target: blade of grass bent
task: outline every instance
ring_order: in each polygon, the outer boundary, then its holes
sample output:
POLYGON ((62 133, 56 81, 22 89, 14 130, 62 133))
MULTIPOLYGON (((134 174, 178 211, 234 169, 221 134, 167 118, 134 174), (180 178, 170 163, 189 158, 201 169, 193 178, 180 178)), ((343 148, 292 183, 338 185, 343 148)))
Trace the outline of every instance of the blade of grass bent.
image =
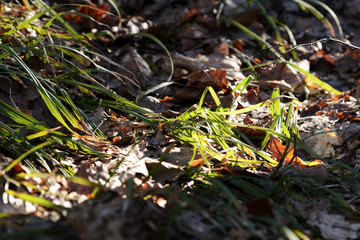
POLYGON ((38 138, 43 137, 61 128, 61 126, 57 127, 50 129, 45 130, 29 135, 24 138, 27 140, 32 140, 38 138))
POLYGON ((46 126, 42 125, 40 125, 38 121, 35 119, 16 109, 7 104, 0 100, 0 113, 18 123, 27 126, 34 126, 33 128, 40 131, 49 129, 46 126))
POLYGON ((258 35, 243 25, 238 22, 228 18, 224 19, 231 24, 235 26, 243 31, 247 34, 255 39, 259 42, 263 44, 265 46, 278 58, 283 59, 281 54, 274 49, 268 42, 263 39, 258 35))
POLYGON ((140 36, 148 38, 153 41, 155 42, 162 47, 168 56, 169 58, 171 68, 171 72, 167 80, 168 81, 170 81, 173 75, 174 71, 174 66, 172 58, 170 53, 166 47, 159 39, 152 35, 147 33, 142 33, 142 32, 140 33, 133 34, 130 36, 140 36))
POLYGON ((116 0, 108 0, 108 1, 115 10, 119 19, 118 28, 120 29, 122 25, 122 17, 120 11, 118 7, 118 4, 116 0))
POLYGON ((16 192, 12 190, 6 190, 6 193, 15 197, 23 200, 29 202, 45 207, 53 209, 68 209, 64 207, 63 206, 57 205, 50 201, 40 197, 34 196, 29 194, 16 192))
MULTIPOLYGON (((274 18, 273 17, 273 21, 280 26, 284 28, 288 35, 289 39, 290 42, 292 46, 296 46, 297 44, 296 39, 289 27, 285 24, 274 18)), ((298 58, 297 54, 296 49, 294 49, 290 52, 292 52, 293 58, 294 59, 298 59, 298 58)))
POLYGON ((46 32, 52 24, 54 20, 55 20, 65 13, 66 12, 60 12, 58 13, 51 18, 45 25, 38 34, 38 36, 37 37, 41 39, 43 35, 45 35, 46 32))
POLYGON ((324 8, 332 17, 333 18, 335 22, 339 32, 340 38, 343 38, 343 31, 339 20, 335 13, 329 6, 322 2, 317 0, 307 0, 309 1, 317 4, 324 8))
POLYGON ((140 94, 137 98, 136 102, 140 100, 144 97, 150 93, 151 93, 157 90, 168 86, 173 84, 175 82, 171 82, 167 81, 157 85, 156 86, 151 88, 140 94))
POLYGON ((9 172, 15 165, 19 163, 19 162, 30 154, 44 147, 53 143, 55 142, 53 141, 48 140, 48 141, 42 143, 34 147, 23 154, 11 163, 5 170, 5 172, 9 172))
MULTIPOLYGON (((83 36, 80 34, 72 27, 62 18, 59 16, 58 15, 57 20, 63 25, 67 31, 68 32, 80 43, 84 45, 86 45, 86 44, 83 40, 83 36)), ((57 15, 57 12, 53 10, 55 7, 59 7, 59 5, 55 6, 51 8, 43 1, 41 0, 36 0, 36 2, 41 3, 39 4, 47 10, 45 10, 46 12, 49 8, 51 10, 49 11, 53 16, 57 15)))
POLYGON ((328 84, 322 81, 310 73, 301 68, 295 64, 288 61, 281 61, 284 63, 291 66, 295 69, 303 74, 307 77, 312 81, 329 92, 333 93, 337 95, 341 95, 342 93, 339 91, 335 89, 328 84))
POLYGON ((286 96, 280 96, 280 97, 269 99, 265 101, 245 108, 232 111, 215 112, 215 114, 222 115, 227 115, 240 114, 248 112, 259 108, 262 107, 266 106, 270 104, 274 101, 280 98, 284 97, 286 96))
POLYGON ((279 30, 272 18, 266 11, 262 4, 261 4, 259 0, 255 0, 255 4, 256 4, 258 9, 259 9, 261 13, 265 18, 274 31, 275 33, 276 40, 279 42, 281 51, 283 53, 286 51, 284 47, 283 40, 282 38, 279 30))
POLYGON ((324 15, 318 10, 310 4, 302 0, 292 0, 295 2, 299 4, 301 8, 304 8, 308 10, 317 18, 321 21, 330 32, 331 36, 334 37, 335 37, 335 33, 334 29, 328 19, 324 17, 324 15))
POLYGON ((17 54, 13 49, 6 45, 1 45, 10 55, 26 72, 30 76, 29 80, 31 80, 35 85, 38 91, 43 99, 49 110, 56 119, 64 126, 70 131, 72 132, 72 130, 67 124, 61 114, 62 113, 65 117, 71 124, 74 128, 83 129, 79 123, 69 111, 59 100, 53 93, 45 88, 41 83, 38 78, 34 73, 23 61, 17 54))

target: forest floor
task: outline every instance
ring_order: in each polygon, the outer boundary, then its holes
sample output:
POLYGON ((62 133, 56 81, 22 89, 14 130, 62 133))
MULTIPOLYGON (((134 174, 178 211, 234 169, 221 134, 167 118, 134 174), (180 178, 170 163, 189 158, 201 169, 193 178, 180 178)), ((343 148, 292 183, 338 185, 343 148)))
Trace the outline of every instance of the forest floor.
MULTIPOLYGON (((51 34, 43 34, 40 30, 52 28, 47 23, 56 14, 50 11, 34 19, 33 28, 26 27, 6 36, 10 19, 18 21, 16 27, 41 11, 37 0, 33 4, 1 3, 1 34, 9 38, 2 38, 1 66, 0 109, 1 134, 0 161, 0 239, 248 239, 360 239, 360 50, 360 0, 322 2, 293 0, 272 1, 216 0, 182 1, 171 0, 145 1, 118 0, 119 15, 110 1, 92 6, 65 1, 48 1, 53 8, 81 37, 66 38, 66 27, 54 28, 51 34), (67 111, 46 101, 36 82, 28 84, 34 78, 5 69, 17 69, 16 61, 27 65, 41 82, 45 93, 54 93, 54 101, 62 102, 79 120, 79 127, 66 115, 67 111), (61 120, 49 106, 56 106, 66 121, 61 120), (50 49, 47 55, 38 55, 36 49, 50 49), (23 120, 16 120, 10 112, 18 114, 23 120), (35 124, 23 127, 25 120, 35 124), (9 137, 10 128, 16 137, 9 137)), ((58 17, 52 24, 62 25, 58 17)))

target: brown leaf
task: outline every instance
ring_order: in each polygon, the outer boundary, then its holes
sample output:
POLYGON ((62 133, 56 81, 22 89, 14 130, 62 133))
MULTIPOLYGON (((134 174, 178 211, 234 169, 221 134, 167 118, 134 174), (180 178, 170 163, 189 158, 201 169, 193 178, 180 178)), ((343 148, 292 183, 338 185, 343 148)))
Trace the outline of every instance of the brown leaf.
POLYGON ((122 146, 130 144, 133 140, 133 133, 131 127, 117 125, 117 126, 114 127, 114 132, 118 133, 116 134, 118 135, 112 138, 112 143, 118 146, 122 146))
POLYGON ((171 163, 165 161, 161 161, 147 157, 145 159, 144 157, 145 164, 150 176, 157 182, 164 184, 169 181, 174 181, 183 174, 182 168, 179 165, 171 163))
POLYGON ((200 159, 196 159, 191 162, 190 166, 193 167, 197 167, 201 165, 204 161, 202 158, 198 158, 200 159))
POLYGON ((336 57, 330 54, 327 54, 322 50, 318 51, 317 51, 315 55, 310 58, 311 62, 311 67, 312 71, 318 72, 329 73, 333 72, 335 65, 336 57))
POLYGON ((242 51, 243 50, 243 46, 245 45, 244 41, 240 39, 239 38, 236 42, 235 41, 233 45, 237 50, 242 51))
MULTIPOLYGON (((217 92, 221 95, 221 93, 228 94, 230 89, 227 83, 229 81, 226 79, 227 75, 227 71, 223 70, 213 69, 215 70, 202 70, 196 71, 186 76, 180 78, 174 79, 174 82, 178 83, 186 86, 180 87, 173 87, 173 97, 166 97, 163 99, 159 99, 160 101, 165 102, 175 102, 194 101, 198 101, 203 93, 204 89, 209 86, 210 86, 217 92)), ((220 100, 222 98, 219 96, 220 100)), ((225 102, 227 100, 224 98, 225 102)))
POLYGON ((356 50, 350 49, 345 52, 343 57, 338 61, 336 63, 336 69, 341 73, 349 71, 352 72, 356 72, 360 69, 359 68, 358 62, 360 57, 360 53, 359 50, 356 50))
MULTIPOLYGON (((107 5, 103 4, 99 6, 95 4, 91 3, 92 4, 88 4, 80 6, 77 10, 77 12, 85 15, 87 15, 91 18, 87 18, 74 14, 70 14, 64 17, 69 22, 78 24, 82 29, 86 29, 88 31, 95 27, 95 23, 93 20, 100 22, 106 25, 113 25, 115 21, 113 17, 106 13, 109 9, 107 5)), ((101 26, 102 25, 97 25, 97 27, 101 26)))
POLYGON ((216 173, 224 175, 229 175, 227 174, 235 175, 250 176, 254 176, 256 175, 251 172, 247 170, 249 169, 243 168, 237 165, 234 165, 227 163, 225 165, 220 168, 220 169, 216 171, 216 173))
POLYGON ((200 13, 195 9, 191 9, 190 12, 185 15, 182 20, 182 23, 184 23, 190 19, 191 18, 192 18, 198 14, 200 13))
MULTIPOLYGON (((95 186, 89 186, 77 183, 73 181, 69 181, 69 185, 70 189, 80 195, 84 195, 90 198, 91 194, 94 190, 95 186)), ((78 166, 78 170, 75 175, 77 177, 85 179, 88 179, 90 174, 90 170, 88 170, 92 167, 92 163, 90 161, 86 160, 85 161, 81 161, 79 165, 78 166)))
MULTIPOLYGON (((286 155, 284 159, 284 163, 285 165, 292 164, 290 165, 295 165, 301 168, 307 168, 311 166, 316 166, 325 165, 325 163, 319 160, 316 160, 308 164, 297 156, 294 155, 294 151, 293 147, 289 147, 286 153, 286 155)), ((271 135, 270 140, 267 146, 267 147, 272 153, 272 157, 273 157, 279 161, 281 160, 285 152, 286 146, 282 145, 281 141, 278 138, 271 135)))
POLYGON ((216 69, 214 70, 210 70, 204 71, 202 70, 194 72, 181 79, 177 79, 174 81, 177 81, 185 79, 188 80, 187 85, 194 86, 200 86, 202 87, 211 86, 216 90, 226 89, 227 87, 226 78, 227 74, 225 70, 220 70, 216 69))
POLYGON ((173 102, 174 101, 173 97, 169 96, 165 96, 163 99, 159 98, 159 101, 162 102, 173 102))
POLYGON ((85 136, 77 135, 77 136, 79 139, 93 148, 98 151, 103 151, 109 147, 109 143, 105 141, 103 141, 99 138, 96 136, 85 136))

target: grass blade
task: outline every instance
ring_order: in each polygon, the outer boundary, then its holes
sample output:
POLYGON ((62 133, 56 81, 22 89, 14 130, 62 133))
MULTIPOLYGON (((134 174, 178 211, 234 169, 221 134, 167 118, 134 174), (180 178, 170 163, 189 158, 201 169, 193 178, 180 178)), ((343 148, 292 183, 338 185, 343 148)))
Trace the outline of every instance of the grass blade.
POLYGON ((68 208, 62 207, 64 206, 57 205, 48 200, 44 199, 40 197, 34 196, 29 194, 16 192, 12 190, 6 190, 6 193, 20 199, 45 207, 52 209, 60 209, 64 210, 68 208))
POLYGON ((170 53, 166 47, 159 39, 152 35, 147 33, 143 33, 141 32, 139 33, 133 34, 130 36, 140 36, 148 38, 153 41, 155 42, 162 47, 168 56, 169 58, 171 70, 171 72, 167 80, 169 82, 171 79, 173 75, 174 71, 174 66, 172 58, 170 53))
POLYGON ((44 147, 53 143, 55 141, 49 141, 49 140, 47 141, 42 143, 34 147, 23 154, 11 163, 5 170, 5 172, 8 172, 17 164, 23 159, 32 153, 44 147))
POLYGON ((325 18, 323 14, 318 10, 310 4, 302 0, 292 0, 295 2, 299 4, 302 9, 306 9, 310 11, 313 15, 321 21, 330 32, 331 36, 334 37, 335 37, 335 33, 334 29, 331 24, 328 20, 329 19, 325 18))
POLYGON ((341 95, 342 93, 339 91, 335 89, 328 84, 322 81, 310 73, 301 68, 295 64, 288 61, 281 61, 284 63, 291 66, 295 69, 303 74, 307 77, 312 81, 318 85, 323 88, 327 91, 333 93, 337 95, 341 95))

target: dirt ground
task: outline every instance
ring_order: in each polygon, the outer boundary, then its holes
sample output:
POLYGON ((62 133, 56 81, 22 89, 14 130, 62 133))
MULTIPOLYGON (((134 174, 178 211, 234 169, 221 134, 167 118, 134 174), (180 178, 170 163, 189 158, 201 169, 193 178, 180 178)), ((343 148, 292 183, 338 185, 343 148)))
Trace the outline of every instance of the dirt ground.
MULTIPOLYGON (((116 15, 100 19, 101 24, 88 20, 80 21, 69 13, 66 19, 79 32, 108 29, 112 30, 115 38, 100 37, 91 39, 91 44, 121 66, 111 68, 132 80, 123 82, 104 76, 103 83, 119 95, 137 103, 142 107, 170 118, 178 115, 199 101, 206 86, 212 86, 218 94, 222 107, 230 107, 235 97, 227 93, 226 87, 234 86, 250 74, 256 77, 238 104, 245 107, 270 99, 274 88, 278 88, 282 94, 299 98, 299 132, 307 147, 318 156, 352 166, 356 170, 360 169, 360 89, 360 0, 324 1, 334 12, 336 19, 324 6, 311 2, 331 23, 327 26, 309 12, 303 11, 295 1, 286 0, 260 1, 230 0, 219 1, 211 0, 187 1, 168 0, 140 1, 123 0, 117 1, 122 13, 122 21, 119 27, 116 15), (321 88, 302 75, 287 68, 271 50, 283 48, 289 51, 281 57, 294 60, 301 67, 342 93, 339 97, 321 88), (261 44, 252 36, 236 27, 231 21, 238 22, 270 44, 270 48, 261 44), (140 33, 152 34, 169 50, 175 68, 172 73, 168 55, 158 43, 140 33), (226 84, 207 81, 207 73, 213 76, 226 75, 226 84), (161 84, 174 82, 140 99, 140 94, 161 84), (274 28, 268 19, 272 19, 280 28, 274 28), (276 40, 277 30, 283 41, 276 40), (336 17, 341 25, 341 29, 337 26, 336 17), (326 134, 315 134, 329 130, 326 134), (292 36, 297 42, 291 42, 292 36)), ((78 176, 90 178, 104 185, 104 190, 100 198, 86 201, 82 198, 93 190, 63 183, 58 186, 58 191, 71 189, 75 192, 71 210, 67 212, 59 210, 53 211, 7 200, 0 201, 0 212, 11 213, 12 217, 0 219, 0 239, 180 239, 271 239, 283 239, 273 226, 265 230, 254 225, 255 231, 249 234, 244 226, 228 225, 217 226, 209 215, 213 214, 224 220, 228 215, 211 207, 200 195, 190 199, 203 208, 195 210, 190 207, 192 202, 183 202, 177 180, 182 177, 174 166, 185 166, 192 151, 186 146, 178 146, 168 152, 169 156, 163 165, 166 173, 153 175, 152 192, 167 186, 166 193, 151 201, 141 194, 128 198, 123 198, 125 191, 124 183, 132 177, 145 176, 154 168, 160 155, 170 144, 168 138, 160 132, 144 139, 144 146, 139 144, 134 151, 130 146, 132 129, 121 129, 122 141, 116 143, 113 132, 118 131, 111 124, 103 126, 106 133, 117 148, 112 149, 112 156, 124 156, 123 166, 118 166, 120 157, 110 159, 106 164, 97 159, 88 160, 84 155, 77 160, 69 159, 78 176), (115 167, 118 167, 113 178, 108 183, 104 181, 115 167), (161 200, 167 202, 163 207, 161 200)), ((355 181, 351 188, 339 191, 342 197, 348 200, 354 213, 347 216, 333 207, 331 201, 321 199, 316 206, 294 203, 288 208, 296 208, 302 215, 303 223, 315 229, 320 235, 309 239, 358 239, 360 224, 358 220, 360 189, 355 181)), ((12 101, 22 108, 34 109, 32 114, 36 119, 51 123, 52 117, 38 106, 45 107, 36 93, 27 95, 14 89, 12 101)), ((259 110, 238 117, 258 126, 267 126, 269 113, 259 110)), ((58 10, 80 10, 77 6, 61 4, 75 1, 51 1, 51 4, 60 6, 58 10)), ((304 170, 303 174, 327 176, 328 172, 321 168, 314 170, 304 170)), ((235 215, 245 219, 244 212, 252 210, 252 206, 244 205, 236 210, 235 215)), ((10 87, 3 86, 0 90, 0 100, 8 99, 10 87)), ((274 206, 270 199, 260 199, 256 204, 274 206)), ((211 108, 216 104, 207 98, 206 103, 211 108)), ((304 151, 299 151, 299 156, 305 158, 309 155, 304 151)), ((98 111, 89 117, 96 118, 103 113, 98 111)), ((269 176, 264 170, 260 175, 269 176)), ((124 124, 118 118, 118 125, 124 124)), ((261 211, 269 211, 265 206, 261 211)), ((279 222, 284 220, 277 216, 279 222)), ((109 5, 110 11, 115 12, 109 5)))

